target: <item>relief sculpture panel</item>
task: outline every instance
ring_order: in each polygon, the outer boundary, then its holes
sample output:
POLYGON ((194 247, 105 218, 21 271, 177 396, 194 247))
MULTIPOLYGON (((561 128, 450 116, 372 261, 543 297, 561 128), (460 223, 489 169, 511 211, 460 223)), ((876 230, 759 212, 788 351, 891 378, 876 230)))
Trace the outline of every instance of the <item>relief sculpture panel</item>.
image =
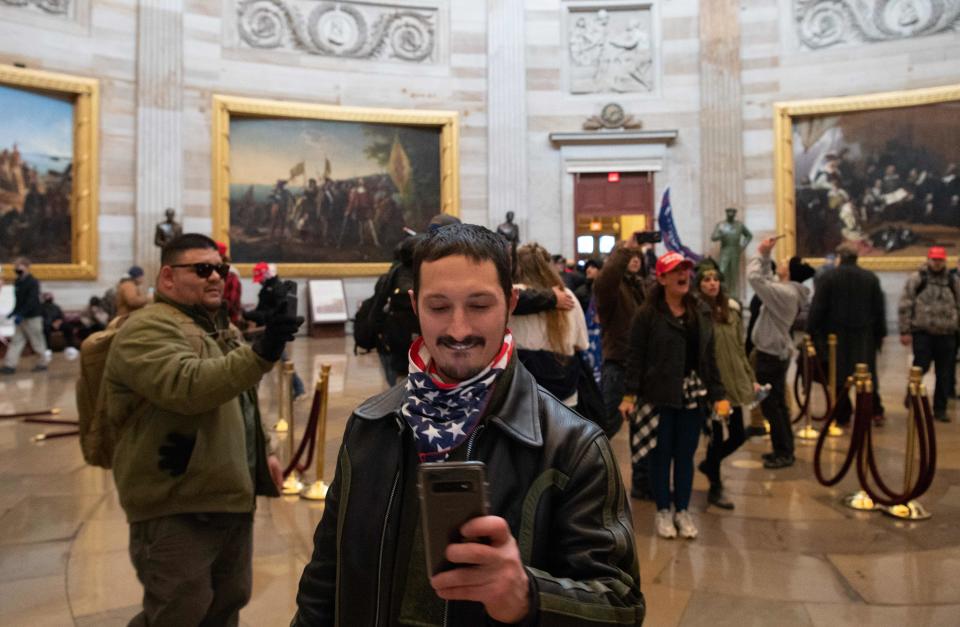
POLYGON ((793 17, 801 47, 808 49, 817 49, 839 45, 894 40, 960 31, 960 0, 795 0, 793 17))
POLYGON ((0 7, 7 6, 22 8, 38 13, 58 16, 69 17, 71 8, 71 0, 0 0, 0 7))
POLYGON ((284 49, 331 57, 415 63, 437 63, 437 32, 438 10, 436 6, 416 7, 401 5, 303 0, 242 0, 236 3, 237 28, 241 47, 264 49, 284 49))
POLYGON ((652 13, 649 5, 605 7, 598 10, 591 8, 571 8, 567 13, 567 39, 569 74, 569 92, 575 94, 653 92, 655 85, 654 49, 652 26, 652 13))

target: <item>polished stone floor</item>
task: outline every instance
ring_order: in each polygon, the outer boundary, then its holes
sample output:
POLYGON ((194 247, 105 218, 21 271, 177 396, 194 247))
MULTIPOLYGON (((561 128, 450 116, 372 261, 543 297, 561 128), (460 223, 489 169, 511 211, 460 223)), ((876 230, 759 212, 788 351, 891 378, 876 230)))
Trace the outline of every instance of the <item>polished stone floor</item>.
MULTIPOLYGON (((797 625, 958 625, 960 613, 960 413, 950 406, 952 424, 938 424, 939 469, 932 487, 921 501, 934 515, 926 522, 903 522, 878 513, 855 512, 840 505, 841 497, 857 488, 854 473, 835 488, 822 488, 813 477, 811 444, 798 444, 798 463, 789 470, 763 470, 759 455, 770 447, 766 439, 754 438, 724 464, 725 483, 737 507, 730 513, 706 505, 704 477, 696 477, 692 508, 701 532, 697 541, 663 540, 654 535, 652 503, 632 502, 643 589, 648 603, 648 626, 797 625)), ((128 531, 109 473, 83 464, 76 437, 31 442, 36 433, 61 431, 61 427, 1 420, 0 431, 0 625, 123 625, 136 612, 142 593, 127 556, 128 531)), ((256 519, 253 599, 241 615, 242 624, 253 626, 287 625, 294 610, 297 580, 312 548, 312 533, 322 513, 322 504, 291 499, 261 500, 256 519)), ((303 379, 315 382, 321 363, 332 364, 325 470, 330 479, 345 418, 359 401, 384 388, 375 355, 352 355, 352 340, 341 339, 297 340, 291 354, 303 379)), ((0 413, 60 407, 64 420, 75 416, 73 389, 79 366, 57 354, 50 372, 31 375, 29 358, 21 364, 22 374, 0 378, 0 413)), ((906 414, 900 405, 909 356, 889 339, 879 368, 889 416, 876 444, 887 483, 901 485, 906 414)), ((626 434, 622 431, 613 442, 624 476, 629 476, 626 434)), ((275 378, 269 377, 261 387, 267 414, 273 417, 275 378)), ((830 440, 828 462, 835 465, 847 442, 843 439, 830 440)), ((301 429, 309 403, 298 403, 296 410, 301 429)))

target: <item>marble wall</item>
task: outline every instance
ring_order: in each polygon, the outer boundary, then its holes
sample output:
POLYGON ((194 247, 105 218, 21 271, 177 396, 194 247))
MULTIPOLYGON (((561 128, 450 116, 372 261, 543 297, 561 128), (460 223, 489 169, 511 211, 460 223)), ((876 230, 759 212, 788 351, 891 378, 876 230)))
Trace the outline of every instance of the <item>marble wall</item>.
MULTIPOLYGON (((510 209, 516 212, 522 236, 569 255, 573 252, 570 163, 550 133, 577 131, 607 103, 617 102, 648 131, 677 131, 675 141, 649 150, 657 200, 669 186, 681 236, 693 248, 711 252, 710 237, 719 197, 743 198, 745 222, 759 237, 774 230, 772 105, 775 101, 857 94, 960 82, 959 0, 899 2, 883 37, 870 35, 868 26, 846 26, 842 34, 826 5, 875 6, 880 0, 823 3, 810 0, 745 0, 731 5, 735 21, 728 43, 740 40, 732 54, 725 50, 722 29, 728 14, 702 25, 706 0, 475 0, 378 0, 334 3, 309 0, 0 0, 0 62, 93 77, 101 80, 100 279, 92 283, 46 282, 69 308, 111 285, 130 264, 153 255, 148 236, 162 207, 174 203, 188 230, 211 229, 211 98, 215 93, 352 106, 452 109, 460 112, 460 201, 464 220, 496 226, 510 209), (703 182, 723 175, 720 158, 736 160, 721 195, 703 182), (717 143, 739 135, 743 142, 727 151, 717 143), (726 119, 737 131, 718 133, 712 125, 726 119), (710 32, 712 47, 700 42, 710 32), (149 25, 165 24, 162 34, 149 25)), ((350 308, 369 291, 374 279, 347 279, 350 308)), ((902 273, 884 277, 892 286, 902 281, 902 273)))

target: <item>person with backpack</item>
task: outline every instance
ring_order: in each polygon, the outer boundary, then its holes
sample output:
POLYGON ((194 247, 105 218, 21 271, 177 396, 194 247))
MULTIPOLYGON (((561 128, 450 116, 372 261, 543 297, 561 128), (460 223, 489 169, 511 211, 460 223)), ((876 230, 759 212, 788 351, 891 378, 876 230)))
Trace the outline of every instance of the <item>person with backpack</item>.
POLYGON ((913 365, 922 369, 925 374, 933 363, 935 368, 936 380, 933 408, 935 418, 942 422, 950 422, 946 412, 949 392, 953 387, 957 343, 956 334, 960 325, 960 283, 948 274, 946 267, 947 256, 944 247, 934 246, 929 249, 926 263, 907 280, 898 307, 899 328, 901 343, 913 348, 913 365))
MULTIPOLYGON (((238 625, 239 611, 250 599, 252 584, 252 529, 256 495, 279 496, 283 467, 271 451, 257 404, 256 385, 272 369, 304 320, 282 305, 263 315, 264 332, 250 345, 244 344, 239 330, 229 322, 222 295, 229 266, 222 261, 214 241, 201 234, 183 234, 164 245, 156 285, 156 302, 132 313, 113 335, 96 335, 87 341, 97 346, 110 342, 102 377, 103 412, 115 438, 110 460, 120 502, 130 526, 130 556, 144 590, 143 611, 131 620, 131 625, 238 625)), ((81 350, 81 370, 88 348, 81 350)))
MULTIPOLYGON (((874 393, 874 420, 878 425, 882 423, 884 411, 879 392, 876 357, 887 331, 885 298, 878 277, 872 272, 859 266, 856 246, 844 243, 837 247, 838 265, 815 280, 815 291, 807 322, 807 330, 814 340, 821 358, 826 356, 827 338, 830 333, 837 335, 837 385, 840 390, 849 375, 853 375, 856 363, 866 363, 873 375, 874 393)), ((849 423, 853 407, 848 396, 839 393, 835 415, 838 426, 845 426, 849 423)))
POLYGON ((413 250, 422 236, 412 236, 404 239, 394 250, 395 260, 389 271, 378 279, 372 299, 367 309, 357 314, 358 319, 364 316, 361 324, 368 326, 367 333, 373 340, 373 348, 377 350, 387 384, 391 387, 407 374, 409 348, 415 336, 419 334, 419 327, 409 296, 409 290, 413 290, 413 250))

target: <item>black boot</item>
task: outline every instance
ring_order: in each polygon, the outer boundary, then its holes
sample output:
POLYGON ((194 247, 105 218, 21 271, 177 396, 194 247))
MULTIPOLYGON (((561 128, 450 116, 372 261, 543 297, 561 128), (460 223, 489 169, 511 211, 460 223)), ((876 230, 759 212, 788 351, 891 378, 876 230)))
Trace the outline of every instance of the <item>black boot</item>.
POLYGON ((712 483, 707 496, 708 503, 725 510, 733 510, 735 506, 732 502, 726 499, 724 493, 721 483, 712 483))

